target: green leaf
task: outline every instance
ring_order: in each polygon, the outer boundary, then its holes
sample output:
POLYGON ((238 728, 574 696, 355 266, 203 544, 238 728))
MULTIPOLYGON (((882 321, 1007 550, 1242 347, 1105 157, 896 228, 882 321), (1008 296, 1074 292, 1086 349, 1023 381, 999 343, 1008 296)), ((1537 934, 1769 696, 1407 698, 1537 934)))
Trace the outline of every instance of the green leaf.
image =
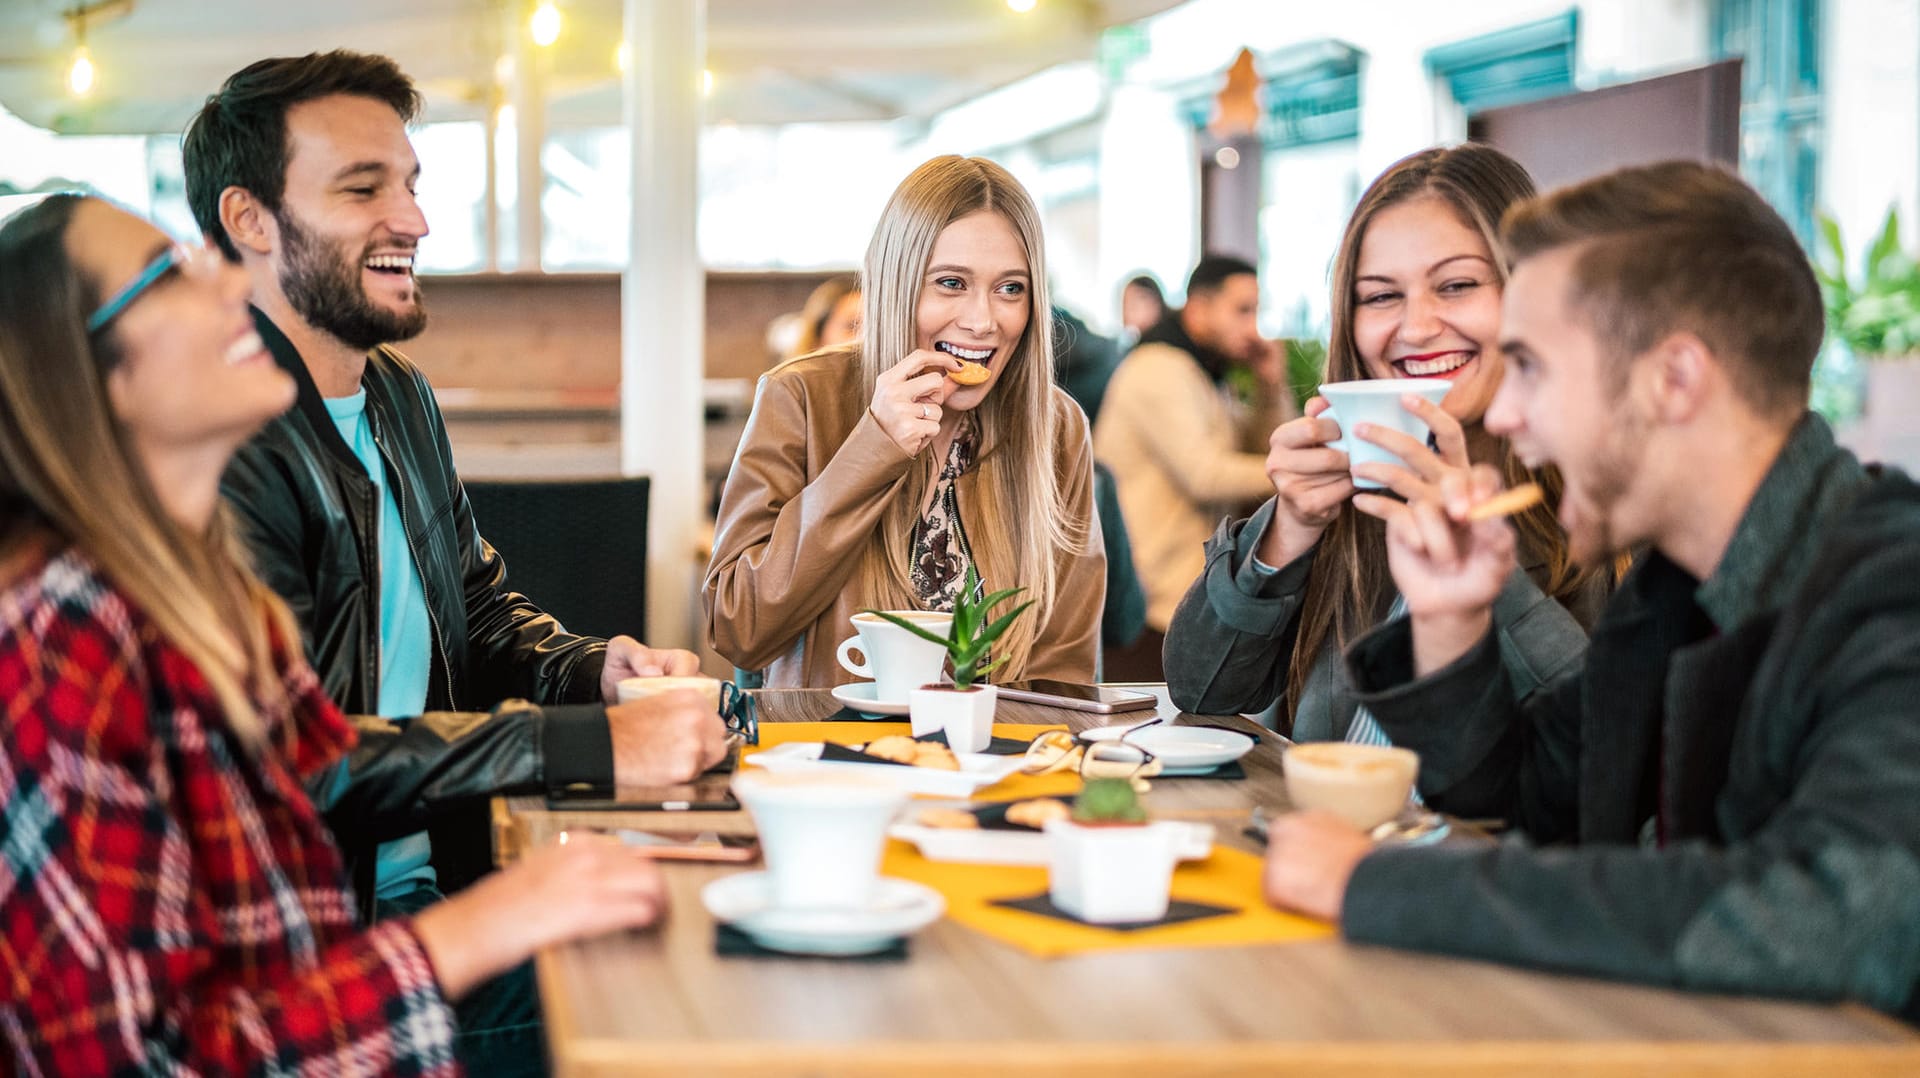
POLYGON ((1897 205, 1890 207, 1881 231, 1869 249, 1865 266, 1866 276, 1869 281, 1889 276, 1888 258, 1900 254, 1899 223, 1897 205))
POLYGON ((980 634, 979 639, 983 644, 990 644, 1009 628, 1015 619, 1027 609, 1035 604, 1035 600, 1029 600, 1001 617, 980 634))

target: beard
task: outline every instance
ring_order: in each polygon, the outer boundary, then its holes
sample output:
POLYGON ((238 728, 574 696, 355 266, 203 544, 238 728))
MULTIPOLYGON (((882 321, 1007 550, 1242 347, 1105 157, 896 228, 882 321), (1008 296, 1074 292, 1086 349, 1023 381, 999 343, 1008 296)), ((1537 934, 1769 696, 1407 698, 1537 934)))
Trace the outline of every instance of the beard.
POLYGON ((283 210, 275 215, 285 242, 285 259, 278 281, 292 308, 310 325, 329 334, 355 349, 368 350, 382 344, 414 338, 426 327, 427 313, 417 282, 412 309, 398 313, 379 306, 368 297, 361 282, 361 261, 344 258, 323 240, 301 227, 291 212, 283 210))
POLYGON ((1648 423, 1635 413, 1630 403, 1620 411, 1621 419, 1595 449, 1588 462, 1577 509, 1581 518, 1568 531, 1569 555, 1575 562, 1588 567, 1603 567, 1624 548, 1615 532, 1613 517, 1617 506, 1626 495, 1648 452, 1648 423))

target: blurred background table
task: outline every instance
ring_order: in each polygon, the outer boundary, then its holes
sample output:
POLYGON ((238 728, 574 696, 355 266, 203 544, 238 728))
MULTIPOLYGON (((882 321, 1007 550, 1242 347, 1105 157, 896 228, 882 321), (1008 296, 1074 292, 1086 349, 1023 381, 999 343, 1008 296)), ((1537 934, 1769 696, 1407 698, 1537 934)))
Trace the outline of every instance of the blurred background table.
MULTIPOLYGON (((566 1078, 606 1075, 1038 1075, 1259 1073, 1265 1075, 1729 1075, 1920 1075, 1920 1033, 1858 1005, 1810 1005, 1686 993, 1527 971, 1325 940, 1272 946, 1135 951, 1038 960, 944 919, 913 938, 906 962, 715 957, 713 922, 699 901, 700 888, 740 865, 665 863, 673 914, 658 931, 622 934, 548 949, 536 961, 555 1073, 566 1078)), ((1285 806, 1277 737, 1238 717, 1203 720, 1266 734, 1244 761, 1246 780, 1158 779, 1148 800, 1156 815, 1213 820, 1220 841, 1253 848, 1239 832, 1252 805, 1285 806)), ((551 811, 538 796, 497 800, 494 842, 503 861, 565 829, 623 827, 751 833, 745 813, 624 813, 551 811)), ((762 723, 825 720, 840 708, 824 689, 760 692, 762 723)), ((1089 727, 1145 715, 1108 716, 1002 701, 996 721, 1089 727)), ((1161 714, 1176 719, 1162 689, 1161 714)))

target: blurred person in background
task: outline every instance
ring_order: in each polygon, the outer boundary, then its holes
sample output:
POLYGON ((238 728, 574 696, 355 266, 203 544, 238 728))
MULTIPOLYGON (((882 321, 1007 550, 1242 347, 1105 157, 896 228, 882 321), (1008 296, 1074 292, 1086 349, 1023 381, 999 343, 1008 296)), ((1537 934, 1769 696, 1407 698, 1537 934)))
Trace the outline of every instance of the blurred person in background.
MULTIPOLYGON (((1506 371, 1497 333, 1508 265, 1496 231, 1507 208, 1535 193, 1523 166, 1492 147, 1470 143, 1418 152, 1391 166, 1362 194, 1334 262, 1327 383, 1370 378, 1444 378, 1453 385, 1440 406, 1409 396, 1407 405, 1433 432, 1432 448, 1392 431, 1353 433, 1398 453, 1403 465, 1361 465, 1360 472, 1404 499, 1421 495, 1477 463, 1493 464, 1512 482, 1541 481, 1552 497, 1515 517, 1520 537, 1520 566, 1495 608, 1495 621, 1517 690, 1523 696, 1582 658, 1588 626, 1607 597, 1611 574, 1575 566, 1555 515, 1558 476, 1526 467, 1507 440, 1487 432, 1482 419, 1506 371)), ((1206 572, 1188 591, 1175 615, 1165 654, 1171 698, 1185 709, 1209 713, 1257 712, 1283 700, 1280 727, 1294 739, 1386 743, 1382 730, 1361 708, 1340 659, 1345 646, 1381 621, 1404 613, 1388 574, 1384 526, 1367 511, 1386 502, 1381 494, 1356 493, 1346 454, 1327 445, 1342 433, 1316 396, 1304 416, 1275 429, 1266 463, 1272 497, 1248 519, 1223 525, 1206 545, 1206 572)))
POLYGON ((1273 408, 1284 397, 1281 349, 1260 335, 1257 322, 1259 293, 1254 266, 1235 257, 1210 255, 1202 259, 1189 277, 1187 303, 1155 324, 1119 366, 1109 384, 1094 431, 1095 456, 1113 472, 1135 562, 1147 599, 1146 627, 1132 647, 1108 654, 1104 672, 1110 680, 1163 681, 1161 649, 1177 603, 1204 567, 1204 542, 1223 515, 1242 513, 1271 489, 1263 456, 1247 448, 1270 433, 1279 415, 1273 408), (1251 418, 1228 384, 1236 370, 1249 371, 1267 405, 1251 418))
POLYGON ((1143 336, 1166 316, 1167 308, 1161 283, 1151 274, 1143 272, 1130 277, 1122 287, 1120 299, 1120 319, 1121 323, 1120 348, 1122 352, 1129 351, 1143 336))
MULTIPOLYGON (((1116 484, 1110 470, 1096 462, 1094 472, 1095 502, 1107 556, 1106 597, 1100 626, 1103 656, 1135 643, 1145 625, 1145 595, 1133 563, 1129 539, 1119 504, 1116 484)), ((1119 357, 1116 342, 1092 331, 1085 322, 1060 305, 1054 307, 1056 376, 1061 387, 1081 406, 1090 424, 1097 419, 1101 401, 1119 357)))
POLYGON ((1094 679, 1106 565, 1093 502, 1092 461, 1083 411, 1055 384, 1044 246, 1037 210, 1027 192, 1000 166, 984 159, 944 156, 917 167, 892 194, 865 257, 862 339, 787 363, 763 377, 724 494, 702 595, 715 651, 746 671, 763 670, 768 687, 824 687, 852 680, 835 657, 853 614, 865 608, 950 610, 969 566, 988 591, 1020 586, 1036 605, 999 640, 994 681, 1039 676, 1082 682, 1094 679))
POLYGON ((369 927, 358 917, 341 853, 302 784, 332 774, 357 737, 303 657, 296 615, 255 575, 218 492, 223 469, 238 445, 295 401, 296 383, 271 360, 248 315, 248 276, 211 249, 179 248, 155 227, 98 199, 56 194, 0 227, 0 700, 0 828, 8 846, 0 887, 0 1025, 10 1072, 54 1074, 457 1073, 454 1001, 550 944, 655 922, 666 909, 664 882, 656 866, 615 843, 577 842, 540 849, 455 898, 369 927))
POLYGON ((793 358, 853 341, 860 336, 862 299, 857 276, 850 274, 832 276, 817 286, 809 296, 801 311, 799 332, 786 358, 793 358))

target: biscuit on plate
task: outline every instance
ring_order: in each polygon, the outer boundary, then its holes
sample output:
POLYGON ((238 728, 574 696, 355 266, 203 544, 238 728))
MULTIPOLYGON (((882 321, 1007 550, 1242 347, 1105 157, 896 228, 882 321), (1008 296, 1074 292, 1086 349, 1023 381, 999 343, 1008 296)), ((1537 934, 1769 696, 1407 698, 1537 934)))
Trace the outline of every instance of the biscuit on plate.
POLYGON ((979 829, 979 820, 972 812, 955 808, 928 808, 919 813, 917 819, 920 825, 931 828, 944 829, 979 829))
POLYGON ((935 743, 919 743, 916 757, 912 761, 915 766, 926 768, 953 771, 960 771, 960 764, 955 755, 948 746, 935 743))
POLYGON ((1014 802, 1006 809, 1005 818, 1008 823, 1039 829, 1043 829, 1046 823, 1055 820, 1065 820, 1071 817, 1071 808, 1065 803, 1057 799, 1045 798, 1014 802))
POLYGON ((874 739, 861 750, 868 755, 899 764, 914 764, 921 745, 910 737, 902 735, 890 735, 874 739))

